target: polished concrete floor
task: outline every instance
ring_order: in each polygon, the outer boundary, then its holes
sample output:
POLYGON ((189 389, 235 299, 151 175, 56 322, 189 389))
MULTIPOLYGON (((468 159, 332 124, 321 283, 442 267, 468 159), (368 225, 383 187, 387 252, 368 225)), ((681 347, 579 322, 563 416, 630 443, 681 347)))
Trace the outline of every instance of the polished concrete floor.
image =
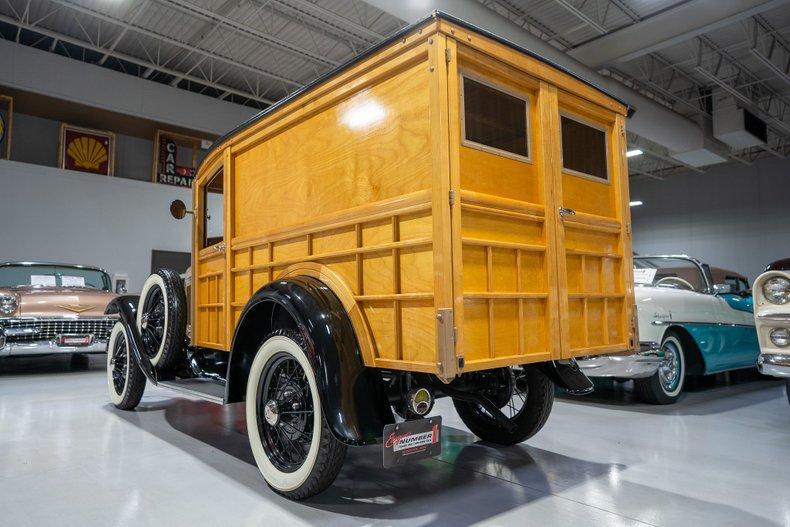
POLYGON ((351 449, 340 477, 330 490, 304 503, 288 502, 265 486, 253 461, 246 438, 243 404, 224 407, 186 399, 149 386, 137 412, 120 412, 106 402, 102 357, 94 357, 88 370, 72 370, 65 356, 0 363, 0 526, 217 526, 364 525, 455 526, 478 525, 602 525, 723 526, 790 525, 790 409, 781 383, 743 374, 696 383, 675 406, 655 407, 632 401, 628 386, 608 387, 584 399, 559 398, 544 431, 527 443, 506 449, 478 443, 444 400, 437 405, 444 418, 443 456, 397 469, 382 470, 380 448, 351 449))

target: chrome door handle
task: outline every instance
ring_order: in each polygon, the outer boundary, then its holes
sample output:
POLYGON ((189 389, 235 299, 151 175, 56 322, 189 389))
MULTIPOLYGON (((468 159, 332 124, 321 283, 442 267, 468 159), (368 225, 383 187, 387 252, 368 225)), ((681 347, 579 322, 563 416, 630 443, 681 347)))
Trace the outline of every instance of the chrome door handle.
POLYGON ((574 210, 570 208, 560 207, 559 209, 559 213, 560 217, 571 216, 575 216, 576 214, 575 210, 574 210))

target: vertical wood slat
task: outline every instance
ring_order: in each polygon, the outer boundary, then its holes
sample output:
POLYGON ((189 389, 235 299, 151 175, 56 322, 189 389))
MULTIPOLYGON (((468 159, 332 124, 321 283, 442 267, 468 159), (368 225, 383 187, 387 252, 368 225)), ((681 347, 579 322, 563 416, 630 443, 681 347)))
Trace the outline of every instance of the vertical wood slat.
MULTIPOLYGON (((364 294, 363 266, 363 255, 359 253, 355 256, 356 264, 356 282, 357 294, 362 295, 364 294)), ((362 224, 360 223, 355 224, 356 248, 360 248, 363 247, 362 224)), ((308 246, 310 256, 312 252, 308 246)))
MULTIPOLYGON (((524 311, 524 300, 520 297, 517 302, 518 308, 517 313, 518 319, 517 323, 518 329, 518 343, 517 347, 519 355, 525 355, 525 344, 524 311)), ((522 252, 520 249, 516 249, 516 291, 520 294, 522 291, 522 252)))
MULTIPOLYGON (((629 200, 629 187, 628 164, 626 154, 625 116, 616 114, 611 141, 612 145, 611 154, 614 158, 613 166, 615 189, 615 196, 620 196, 615 201, 616 214, 621 224, 620 235, 618 241, 618 253, 623 256, 620 262, 620 274, 618 283, 626 285, 622 308, 623 316, 618 317, 621 333, 627 342, 633 335, 630 328, 635 324, 635 303, 633 283, 633 276, 631 218, 629 200)), ((639 345, 635 338, 631 344, 633 350, 637 350, 639 345)))
MULTIPOLYGON (((254 293, 253 276, 254 273, 252 269, 247 271, 248 277, 248 297, 252 297, 253 293, 254 293)), ((250 246, 247 250, 247 262, 249 266, 253 266, 253 259, 254 247, 250 246)))
POLYGON ((217 343, 228 347, 233 337, 233 310, 231 306, 234 299, 235 289, 229 286, 232 282, 233 252, 231 248, 231 241, 235 235, 234 202, 234 182, 231 150, 226 148, 223 158, 223 213, 224 217, 223 232, 223 241, 225 245, 224 256, 224 273, 221 281, 224 291, 224 297, 220 297, 218 292, 218 301, 223 302, 224 307, 218 309, 217 315, 224 318, 224 335, 220 336, 218 331, 217 343))
MULTIPOLYGON (((588 305, 588 299, 586 295, 582 298, 583 310, 582 322, 583 332, 583 342, 585 347, 589 347, 589 328, 588 305)), ((590 294, 587 288, 586 269, 586 265, 587 261, 586 257, 583 253, 580 257, 581 276, 580 279, 580 291, 585 295, 590 294)))
MULTIPOLYGON (((488 337, 489 357, 494 359, 495 355, 494 322, 494 300, 488 297, 487 301, 488 323, 488 337)), ((487 292, 493 292, 493 251, 491 246, 486 246, 486 262, 487 292)))
MULTIPOLYGON (((401 302, 397 299, 393 301, 393 318, 396 355, 400 360, 404 360, 403 351, 402 324, 401 302)), ((392 272, 393 294, 397 294, 401 293, 400 264, 400 249, 394 248, 391 253, 392 261, 392 272)), ((400 241, 400 216, 394 215, 391 220, 391 233, 392 241, 396 242, 400 241)))
POLYGON ((561 138, 558 107, 558 88, 541 80, 539 87, 537 102, 538 122, 542 124, 536 128, 536 144, 542 146, 536 155, 537 166, 542 174, 543 195, 546 213, 545 222, 546 256, 545 264, 548 286, 548 294, 546 312, 549 320, 548 335, 556 335, 560 338, 548 339, 553 358, 570 358, 570 338, 568 318, 569 306, 566 270, 565 239, 564 227, 557 213, 561 203, 562 190, 561 185, 561 153, 557 136, 561 138))

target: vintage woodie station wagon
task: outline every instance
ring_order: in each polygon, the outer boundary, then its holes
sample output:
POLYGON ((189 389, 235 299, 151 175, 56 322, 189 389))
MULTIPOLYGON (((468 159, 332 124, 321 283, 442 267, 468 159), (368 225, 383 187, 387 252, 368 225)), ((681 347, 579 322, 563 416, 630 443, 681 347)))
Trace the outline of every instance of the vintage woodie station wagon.
POLYGON ((165 270, 149 277, 140 297, 123 296, 110 308, 121 316, 108 348, 109 395, 118 408, 131 409, 138 405, 147 381, 221 403, 245 402, 250 443, 263 477, 274 490, 297 500, 328 487, 341 469, 347 446, 383 442, 385 467, 438 453, 441 443, 440 417, 426 417, 436 397, 451 397, 462 420, 480 439, 510 445, 532 436, 543 426, 552 406, 554 384, 573 393, 587 393, 593 386, 575 365, 574 357, 636 350, 625 132, 626 105, 564 70, 493 35, 442 13, 435 13, 264 111, 217 142, 198 171, 191 212, 177 201, 171 209, 178 218, 192 212, 194 243, 190 302, 177 273, 165 270), (191 331, 186 335, 188 304, 191 331))

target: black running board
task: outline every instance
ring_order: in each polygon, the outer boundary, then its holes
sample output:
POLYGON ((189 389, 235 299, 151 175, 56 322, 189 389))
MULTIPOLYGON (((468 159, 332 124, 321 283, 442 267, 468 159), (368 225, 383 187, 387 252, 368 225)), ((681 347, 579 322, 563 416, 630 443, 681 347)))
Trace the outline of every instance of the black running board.
POLYGON ((225 385, 211 379, 199 378, 192 378, 190 379, 179 379, 159 382, 158 386, 162 387, 190 396, 198 398, 217 404, 224 404, 225 389, 225 385))

